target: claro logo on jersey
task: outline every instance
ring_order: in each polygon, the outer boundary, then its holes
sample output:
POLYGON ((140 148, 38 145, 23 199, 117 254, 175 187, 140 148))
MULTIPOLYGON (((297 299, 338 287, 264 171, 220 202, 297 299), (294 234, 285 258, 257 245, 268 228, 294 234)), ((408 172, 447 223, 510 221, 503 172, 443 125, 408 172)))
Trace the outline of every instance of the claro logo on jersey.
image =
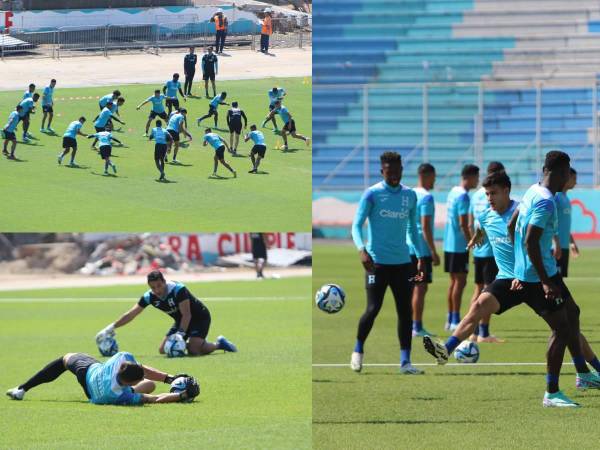
POLYGON ((381 211, 380 209, 379 215, 384 218, 399 219, 404 219, 408 218, 409 214, 408 210, 396 211, 386 209, 382 209, 381 211))

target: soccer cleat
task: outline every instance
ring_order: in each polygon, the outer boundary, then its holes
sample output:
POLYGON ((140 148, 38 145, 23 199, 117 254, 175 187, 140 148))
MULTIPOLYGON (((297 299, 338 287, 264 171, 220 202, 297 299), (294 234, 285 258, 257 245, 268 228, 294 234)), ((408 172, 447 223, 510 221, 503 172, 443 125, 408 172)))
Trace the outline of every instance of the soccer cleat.
POLYGON ((235 171, 231 172, 233 173, 233 178, 237 178, 237 172, 235 171))
POLYGON ((351 356, 351 360, 350 365, 352 370, 356 372, 360 372, 362 370, 362 366, 364 354, 362 353, 357 352, 353 352, 351 356))
POLYGON ((197 126, 199 127, 201 123, 201 120, 203 119, 199 118, 197 120, 197 126))
POLYGON ((40 131, 41 133, 45 133, 46 131, 46 129, 42 127, 41 129, 40 127, 40 131))
POLYGON ((423 328, 419 331, 412 331, 412 336, 415 337, 424 337, 426 336, 434 337, 438 336, 430 332, 424 328, 423 328))
POLYGON ((309 138, 307 138, 305 142, 307 147, 311 145, 310 144, 311 139, 309 138))
POLYGON ((143 137, 148 137, 148 135, 146 131, 142 136, 143 137))
POLYGON ((448 322, 446 322, 444 326, 444 330, 447 331, 449 331, 451 324, 448 322))
POLYGON ((477 336, 477 342, 480 343, 503 343, 506 341, 493 335, 490 335, 486 337, 477 336))
POLYGON ((438 364, 443 365, 447 363, 449 357, 448 352, 444 344, 440 343, 442 342, 435 341, 429 336, 424 336, 423 340, 423 344, 426 351, 436 358, 438 364))
POLYGON ((223 335, 217 337, 217 343, 220 349, 224 350, 226 352, 236 352, 238 351, 236 346, 225 338, 223 335))
POLYGON ((49 126, 48 126, 46 130, 46 131, 54 133, 55 131, 54 129, 49 126))
POLYGON ((112 167, 114 174, 117 174, 117 168, 115 164, 112 164, 112 167))
POLYGON ((406 363, 400 367, 400 372, 401 374, 414 375, 419 375, 424 374, 424 371, 415 367, 410 363, 406 363))
POLYGON ((179 160, 178 160, 174 158, 172 160, 172 164, 179 164, 179 160))
POLYGON ((26 392, 26 391, 17 387, 10 389, 6 392, 7 396, 14 400, 22 400, 26 392))
POLYGON ((58 164, 61 165, 62 163, 62 158, 59 154, 58 159, 58 164))
POLYGON ((458 325, 458 323, 451 323, 449 327, 449 331, 455 331, 457 329, 458 325))
POLYGON ((543 407, 580 407, 580 404, 577 403, 570 399, 560 391, 551 394, 545 391, 543 401, 543 407))
POLYGON ((597 372, 589 372, 587 373, 577 373, 576 378, 576 388, 580 390, 593 389, 600 389, 600 377, 597 372))
POLYGON ((255 169, 251 169, 253 170, 248 171, 248 173, 257 173, 257 170, 255 169))
POLYGON ((288 146, 286 145, 285 145, 281 148, 286 151, 288 150, 288 146))

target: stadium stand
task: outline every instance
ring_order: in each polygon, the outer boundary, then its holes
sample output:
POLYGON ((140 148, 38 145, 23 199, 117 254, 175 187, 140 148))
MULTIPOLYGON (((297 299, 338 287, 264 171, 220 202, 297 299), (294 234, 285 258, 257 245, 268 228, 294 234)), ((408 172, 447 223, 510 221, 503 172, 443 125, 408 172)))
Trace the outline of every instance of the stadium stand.
POLYGON ((558 146, 570 154, 579 173, 579 185, 599 184, 597 163, 594 158, 597 108, 596 75, 600 70, 600 2, 587 0, 570 3, 556 0, 348 0, 341 9, 336 0, 321 0, 313 16, 316 43, 313 53, 314 90, 313 109, 314 134, 313 185, 316 189, 355 189, 363 185, 365 141, 369 148, 368 171, 373 180, 378 176, 378 154, 385 149, 396 149, 405 158, 405 183, 415 183, 416 166, 427 159, 438 169, 440 189, 452 184, 462 164, 473 159, 482 165, 493 159, 503 160, 517 185, 528 185, 536 178, 541 152, 558 146))

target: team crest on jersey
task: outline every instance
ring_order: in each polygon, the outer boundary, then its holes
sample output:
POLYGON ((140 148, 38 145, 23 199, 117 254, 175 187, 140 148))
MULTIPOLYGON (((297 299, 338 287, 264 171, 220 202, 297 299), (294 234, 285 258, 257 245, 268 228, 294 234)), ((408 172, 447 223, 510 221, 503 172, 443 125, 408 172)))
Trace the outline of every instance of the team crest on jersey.
POLYGON ((410 200, 407 196, 403 196, 402 199, 402 206, 408 207, 410 204, 410 200))

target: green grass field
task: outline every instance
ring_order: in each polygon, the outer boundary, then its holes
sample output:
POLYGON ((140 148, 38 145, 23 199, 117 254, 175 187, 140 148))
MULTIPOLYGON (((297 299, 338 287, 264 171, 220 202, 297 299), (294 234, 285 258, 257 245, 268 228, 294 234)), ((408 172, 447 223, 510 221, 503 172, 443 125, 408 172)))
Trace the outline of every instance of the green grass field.
MULTIPOLYGON (((359 375, 350 370, 349 361, 354 345, 358 320, 365 306, 364 277, 357 253, 351 245, 332 245, 316 244, 314 250, 313 291, 326 282, 339 283, 347 293, 345 308, 338 315, 328 315, 313 307, 313 364, 345 364, 345 367, 313 367, 313 447, 321 449, 344 448, 424 448, 597 448, 597 419, 600 408, 600 392, 577 392, 574 387, 575 373, 567 352, 561 379, 561 389, 584 406, 577 410, 546 409, 541 406, 545 385, 545 366, 483 365, 487 363, 544 362, 548 331, 544 323, 524 304, 491 320, 491 332, 507 340, 505 344, 480 344, 481 356, 478 364, 455 366, 425 366, 424 376, 400 376, 397 366, 371 367, 367 364, 398 364, 399 346, 396 334, 396 317, 391 294, 387 295, 381 312, 365 346, 365 366, 359 375)), ((581 326, 592 346, 600 353, 600 311, 597 307, 599 287, 600 250, 583 248, 580 259, 572 260, 567 283, 582 311, 581 326)), ((446 337, 443 327, 445 318, 447 278, 440 268, 436 268, 425 306, 424 324, 430 331, 446 337)), ((415 338, 413 342, 413 363, 435 363, 423 349, 421 339, 415 338)), ((465 314, 472 290, 472 275, 470 275, 461 312, 465 314)))
MULTIPOLYGON (((3 210, 13 213, 0 215, 0 229, 5 232, 48 231, 185 231, 201 228, 204 232, 270 230, 296 230, 309 228, 311 215, 311 151, 301 140, 290 138, 287 152, 275 147, 282 147, 282 138, 272 133, 271 126, 264 130, 268 149, 258 175, 249 174, 251 141, 244 144, 242 134, 238 153, 244 156, 234 157, 226 153, 226 159, 238 173, 238 179, 230 179, 230 173, 220 165, 218 172, 224 179, 211 179, 214 152, 210 146, 202 147, 202 137, 206 126, 214 127, 213 118, 203 121, 200 129, 196 124, 196 119, 207 112, 209 99, 191 98, 179 104, 188 109, 188 124, 194 140, 178 154, 181 165, 168 164, 165 171, 170 183, 157 183, 158 175, 154 162, 154 144, 142 136, 151 106, 146 105, 137 112, 135 107, 152 94, 159 85, 128 85, 73 89, 61 89, 59 78, 55 93, 55 120, 52 125, 58 135, 46 135, 39 131, 43 114, 40 107, 32 117, 30 131, 37 139, 28 144, 19 143, 16 152, 19 161, 0 159, 0 187, 13 193, 3 199, 3 210), (117 177, 103 175, 104 163, 96 152, 90 150, 90 141, 80 136, 78 140, 77 168, 58 166, 57 159, 66 125, 83 115, 88 119, 81 132, 94 133, 93 120, 98 113, 98 97, 111 92, 118 87, 127 101, 119 111, 126 124, 122 131, 113 133, 126 146, 113 148, 114 161, 118 168, 117 177)), ((311 82, 309 78, 271 78, 262 80, 222 81, 217 84, 218 91, 228 91, 227 102, 238 101, 250 121, 259 127, 268 110, 267 91, 276 85, 285 87, 288 94, 285 101, 297 124, 298 133, 311 137, 311 82)), ((23 91, 0 92, 0 126, 4 127, 7 117, 22 96, 23 91)), ((216 132, 229 139, 226 121, 227 105, 219 108, 219 128, 216 132)), ((194 92, 200 94, 199 84, 195 83, 194 92)), ((21 138, 21 124, 16 137, 21 138)))
MULTIPOLYGON (((74 376, 67 371, 55 382, 32 389, 21 402, 0 398, 0 448, 70 449, 74 448, 117 449, 215 448, 298 449, 311 447, 310 324, 309 298, 310 279, 306 277, 254 282, 188 283, 190 290, 205 301, 211 312, 212 322, 208 340, 222 333, 238 345, 239 352, 235 354, 219 352, 203 357, 169 359, 157 353, 159 342, 173 321, 153 307, 116 333, 120 349, 133 353, 139 361, 171 373, 186 372, 198 377, 202 394, 191 404, 148 405, 141 407, 98 406, 88 403, 74 376)), ((0 293, 0 343, 3 349, 0 368, 3 392, 27 379, 50 361, 67 352, 87 352, 102 360, 95 346, 95 333, 130 307, 146 289, 142 285, 83 289, 52 289, 0 293)), ((158 385, 157 393, 168 391, 168 385, 158 385)))

